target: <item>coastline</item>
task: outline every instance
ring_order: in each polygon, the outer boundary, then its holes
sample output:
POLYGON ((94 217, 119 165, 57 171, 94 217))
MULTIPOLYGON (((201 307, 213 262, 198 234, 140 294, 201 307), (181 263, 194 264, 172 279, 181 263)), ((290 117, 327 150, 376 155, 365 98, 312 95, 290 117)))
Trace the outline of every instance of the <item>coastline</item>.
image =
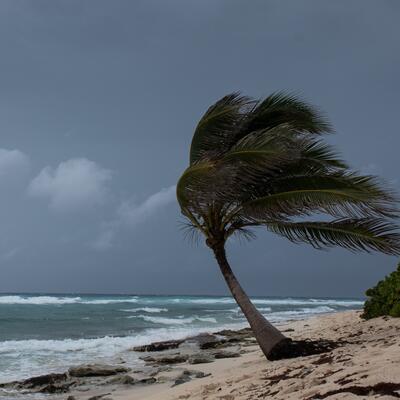
MULTIPOLYGON (((218 297, 198 296, 153 296, 149 297, 131 296, 76 295, 44 296, 18 294, 10 296, 0 296, 0 313, 3 319, 0 331, 0 383, 23 379, 44 374, 65 372, 69 367, 89 363, 104 363, 109 364, 120 363, 122 357, 128 367, 137 368, 137 354, 126 349, 152 342, 175 339, 198 335, 203 332, 213 332, 224 329, 239 329, 248 325, 233 298, 222 296, 218 297)), ((261 312, 274 324, 290 320, 306 318, 311 315, 361 308, 363 302, 358 299, 327 298, 263 297, 254 297, 253 301, 261 312)))
POLYGON ((64 393, 54 393, 48 398, 66 400, 70 395, 77 400, 99 399, 127 400, 146 399, 150 400, 199 399, 243 400, 259 398, 274 399, 305 399, 309 400, 326 398, 337 399, 369 398, 390 399, 400 397, 400 359, 400 320, 387 317, 366 321, 361 320, 359 311, 344 311, 280 324, 280 328, 293 339, 321 339, 340 342, 339 346, 328 353, 271 362, 265 359, 248 330, 224 332, 228 336, 205 337, 186 342, 172 343, 172 348, 162 351, 142 352, 143 367, 126 372, 120 364, 121 371, 109 376, 85 378, 74 377, 64 393), (210 343, 199 350, 199 343, 210 343), (199 363, 191 363, 196 356, 199 363))

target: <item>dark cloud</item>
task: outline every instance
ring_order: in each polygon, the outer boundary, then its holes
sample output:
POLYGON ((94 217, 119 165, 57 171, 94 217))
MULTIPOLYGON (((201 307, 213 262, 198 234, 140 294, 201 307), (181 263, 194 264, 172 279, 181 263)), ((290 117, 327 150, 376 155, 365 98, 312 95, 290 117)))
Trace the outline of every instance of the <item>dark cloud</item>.
MULTIPOLYGON (((400 143, 397 125, 400 59, 398 18, 400 5, 399 1, 252 1, 212 0, 194 1, 50 0, 24 1, 5 0, 0 3, 0 126, 1 130, 0 173, 4 156, 8 157, 7 171, 13 179, 0 179, 3 194, 0 200, 0 291, 59 291, 169 293, 224 293, 225 288, 211 255, 203 245, 195 247, 184 241, 178 207, 168 196, 156 197, 163 188, 172 188, 187 163, 191 135, 198 119, 211 102, 229 92, 239 90, 256 97, 281 89, 296 91, 325 110, 339 133, 331 138, 355 168, 377 172, 398 187, 398 150, 400 143), (63 167, 72 160, 87 160, 93 168, 79 164, 87 173, 78 177, 63 167), (48 205, 72 204, 68 213, 51 211, 48 205), (92 194, 106 190, 106 200, 94 205, 92 194), (36 191, 27 187, 36 178, 36 191), (48 200, 32 198, 32 191, 48 200)), ((361 295, 363 290, 394 267, 396 259, 379 255, 358 255, 339 250, 318 252, 306 246, 296 246, 261 232, 257 241, 245 245, 229 244, 232 262, 248 290, 253 294, 294 295, 361 295)))

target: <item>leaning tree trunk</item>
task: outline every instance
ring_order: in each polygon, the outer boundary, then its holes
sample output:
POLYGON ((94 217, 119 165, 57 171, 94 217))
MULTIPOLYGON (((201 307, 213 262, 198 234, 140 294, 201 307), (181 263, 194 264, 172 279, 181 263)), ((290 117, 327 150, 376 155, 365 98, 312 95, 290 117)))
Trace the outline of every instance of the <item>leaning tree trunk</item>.
POLYGON ((226 257, 225 249, 223 244, 217 244, 219 245, 211 246, 221 271, 230 290, 234 298, 248 321, 256 339, 259 345, 267 359, 275 359, 272 354, 280 351, 290 339, 285 337, 281 332, 270 323, 267 320, 254 306, 236 278, 230 266, 226 257))

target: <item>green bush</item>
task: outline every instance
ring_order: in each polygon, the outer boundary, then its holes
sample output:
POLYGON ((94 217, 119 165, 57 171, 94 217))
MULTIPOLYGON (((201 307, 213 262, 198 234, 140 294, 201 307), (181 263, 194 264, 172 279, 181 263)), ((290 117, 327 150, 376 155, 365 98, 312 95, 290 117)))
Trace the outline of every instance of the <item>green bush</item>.
POLYGON ((374 318, 379 316, 388 315, 394 317, 400 317, 400 262, 397 269, 397 270, 387 276, 374 287, 367 290, 366 295, 370 298, 365 302, 364 311, 362 315, 363 318, 368 319, 374 318))

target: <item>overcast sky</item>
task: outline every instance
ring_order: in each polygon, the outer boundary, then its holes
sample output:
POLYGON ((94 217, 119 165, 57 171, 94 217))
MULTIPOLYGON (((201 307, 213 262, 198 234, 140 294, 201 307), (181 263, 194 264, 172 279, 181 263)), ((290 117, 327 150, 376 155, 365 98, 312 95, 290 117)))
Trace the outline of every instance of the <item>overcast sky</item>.
MULTIPOLYGON (((188 162, 188 151, 194 127, 207 106, 227 93, 237 90, 257 98, 282 89, 298 92, 327 113, 338 134, 331 139, 354 168, 380 175, 399 189, 399 175, 400 5, 399 0, 385 1, 324 1, 142 0, 79 0, 1 0, 0 8, 0 292, 56 292, 226 294, 225 286, 209 250, 202 244, 194 246, 186 241, 180 227, 181 219, 175 198, 174 185, 188 162)), ((343 250, 317 251, 306 245, 298 246, 261 231, 257 240, 247 244, 229 243, 229 254, 233 266, 246 289, 253 295, 361 296, 366 288, 395 268, 397 258, 379 255, 353 254, 343 250)))

